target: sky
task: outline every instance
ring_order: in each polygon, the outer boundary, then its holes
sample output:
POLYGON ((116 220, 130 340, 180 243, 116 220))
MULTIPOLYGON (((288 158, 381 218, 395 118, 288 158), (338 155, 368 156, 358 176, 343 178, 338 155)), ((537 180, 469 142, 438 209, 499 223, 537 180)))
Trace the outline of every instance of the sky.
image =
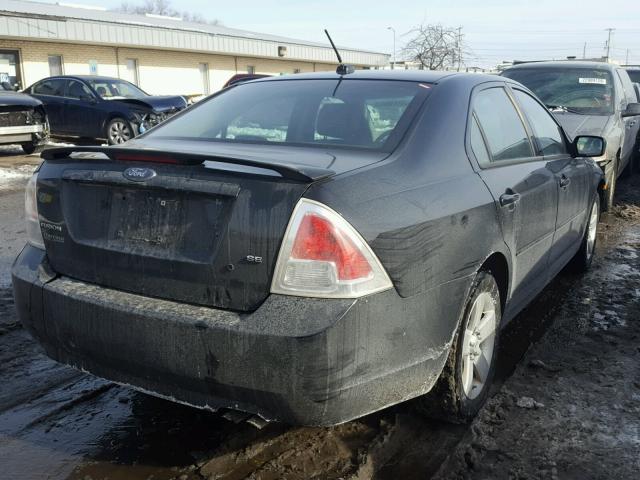
MULTIPOLYGON (((202 0, 172 0, 175 10, 197 12, 209 19, 219 19, 225 26, 313 41, 325 42, 324 27, 329 30, 336 44, 393 54, 393 32, 386 27, 393 27, 396 32, 396 56, 400 61, 402 47, 410 37, 410 30, 421 23, 437 23, 456 28, 461 25, 464 39, 472 56, 464 61, 469 66, 492 67, 504 61, 539 59, 561 59, 571 55, 582 57, 585 44, 587 58, 604 56, 608 28, 613 28, 610 57, 625 64, 627 53, 630 64, 640 64, 640 0, 505 0, 396 0, 383 2, 358 0, 320 0, 294 1, 242 0, 237 2, 202 0)), ((123 0, 66 0, 70 3, 92 4, 112 8, 118 7, 123 0)), ((130 4, 143 3, 143 0, 128 0, 130 4)))

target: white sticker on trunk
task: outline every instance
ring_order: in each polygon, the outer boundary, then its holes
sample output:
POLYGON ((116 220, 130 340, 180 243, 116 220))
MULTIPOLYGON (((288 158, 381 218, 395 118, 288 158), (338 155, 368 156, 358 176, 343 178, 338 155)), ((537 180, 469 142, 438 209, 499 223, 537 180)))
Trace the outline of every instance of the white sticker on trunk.
POLYGON ((604 78, 579 78, 579 83, 582 84, 593 84, 606 85, 608 81, 604 78))

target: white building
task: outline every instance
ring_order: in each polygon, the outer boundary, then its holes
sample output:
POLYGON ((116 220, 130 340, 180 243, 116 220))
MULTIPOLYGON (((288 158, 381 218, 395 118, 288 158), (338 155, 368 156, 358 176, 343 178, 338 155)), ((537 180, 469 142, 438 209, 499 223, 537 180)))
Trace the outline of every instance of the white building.
MULTIPOLYGON (((0 0, 0 79, 7 79, 24 87, 48 76, 62 74, 96 74, 123 78, 137 84, 149 93, 194 95, 210 93, 219 89, 235 73, 249 73, 280 74, 332 70, 336 68, 336 57, 330 45, 211 25, 186 22, 178 18, 124 14, 95 7, 87 7, 16 0, 0 0)), ((343 60, 360 68, 374 68, 389 64, 389 55, 380 53, 340 47, 343 60)))

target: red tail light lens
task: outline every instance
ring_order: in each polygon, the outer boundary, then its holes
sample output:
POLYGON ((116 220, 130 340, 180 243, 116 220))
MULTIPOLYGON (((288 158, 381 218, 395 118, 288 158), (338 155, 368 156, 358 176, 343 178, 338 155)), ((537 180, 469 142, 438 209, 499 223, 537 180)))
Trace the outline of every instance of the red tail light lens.
POLYGON ((384 269, 366 242, 351 225, 333 210, 317 202, 302 199, 294 211, 285 235, 274 273, 271 292, 291 295, 338 298, 354 298, 391 288, 392 284, 384 269))
POLYGON ((366 278, 373 272, 366 259, 349 238, 341 234, 328 220, 313 213, 306 213, 298 229, 291 255, 294 259, 307 260, 316 260, 332 262, 336 265, 338 280, 352 280, 362 278, 366 278))

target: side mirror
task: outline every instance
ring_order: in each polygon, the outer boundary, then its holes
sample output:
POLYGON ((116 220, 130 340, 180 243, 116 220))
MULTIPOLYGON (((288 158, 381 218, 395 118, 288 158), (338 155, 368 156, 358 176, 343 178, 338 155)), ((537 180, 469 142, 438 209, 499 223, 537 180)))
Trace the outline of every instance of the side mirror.
POLYGON ((576 157, 599 157, 605 154, 606 148, 606 142, 602 137, 582 135, 575 138, 573 144, 576 157))
POLYGON ((622 113, 622 117, 639 116, 640 116, 640 103, 629 103, 626 108, 622 113))

